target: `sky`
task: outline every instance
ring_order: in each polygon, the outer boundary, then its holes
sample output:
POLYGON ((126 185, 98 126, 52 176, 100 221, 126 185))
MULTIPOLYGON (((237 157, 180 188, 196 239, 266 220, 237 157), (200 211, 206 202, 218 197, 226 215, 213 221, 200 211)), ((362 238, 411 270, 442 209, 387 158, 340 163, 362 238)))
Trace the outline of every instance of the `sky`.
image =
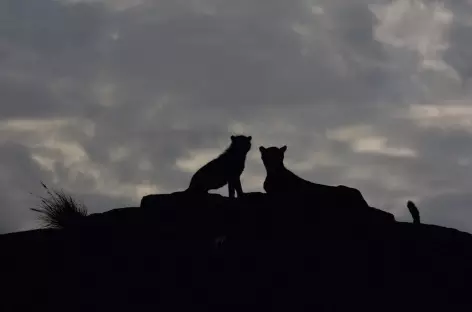
POLYGON ((405 204, 412 199, 419 208, 423 222, 451 227, 472 232, 472 72, 472 0, 428 1, 424 0, 0 0, 0 233, 31 229, 38 226, 36 214, 28 209, 38 204, 38 195, 45 195, 39 181, 53 188, 63 189, 85 204, 91 213, 127 206, 139 206, 141 197, 148 194, 173 192, 187 188, 193 172, 228 146, 232 134, 253 135, 253 147, 248 156, 242 182, 244 191, 261 191, 265 173, 257 147, 287 145, 286 166, 301 177, 318 183, 351 186, 359 189, 371 206, 391 212, 399 221, 412 221, 405 204))

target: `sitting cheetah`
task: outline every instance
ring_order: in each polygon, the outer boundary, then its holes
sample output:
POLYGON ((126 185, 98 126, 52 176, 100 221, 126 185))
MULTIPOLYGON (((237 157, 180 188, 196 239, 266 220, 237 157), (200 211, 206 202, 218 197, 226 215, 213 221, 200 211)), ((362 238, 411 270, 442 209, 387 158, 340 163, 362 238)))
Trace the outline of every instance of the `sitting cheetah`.
POLYGON ((196 172, 192 178, 189 186, 188 191, 206 193, 210 190, 215 189, 219 189, 228 183, 229 198, 235 198, 235 190, 238 197, 244 196, 240 180, 240 176, 244 170, 246 157, 247 154, 251 148, 251 136, 237 135, 239 136, 231 136, 231 145, 219 156, 205 165, 196 172))

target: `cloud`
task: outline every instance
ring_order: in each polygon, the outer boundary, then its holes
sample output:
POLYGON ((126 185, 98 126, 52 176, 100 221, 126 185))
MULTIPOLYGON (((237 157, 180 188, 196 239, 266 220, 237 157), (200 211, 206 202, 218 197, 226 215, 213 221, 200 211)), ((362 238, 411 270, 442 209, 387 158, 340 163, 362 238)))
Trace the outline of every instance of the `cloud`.
MULTIPOLYGON (((5 177, 15 175, 11 185, 4 184, 0 190, 0 230, 7 231, 29 227, 35 218, 27 212, 26 193, 39 185, 40 179, 76 194, 94 212, 127 205, 137 205, 142 194, 185 189, 194 170, 227 146, 231 132, 252 134, 254 143, 243 177, 244 189, 261 191, 265 173, 256 146, 288 145, 287 165, 303 177, 322 183, 351 185, 360 189, 371 204, 406 218, 405 202, 411 198, 424 201, 454 190, 464 193, 471 182, 466 173, 471 163, 469 150, 470 116, 470 61, 468 44, 470 1, 457 1, 441 5, 435 2, 402 0, 388 1, 297 0, 293 1, 139 0, 32 0, 25 2, 6 0, 0 6, 0 143, 4 156, 2 163, 5 177)), ((443 217, 432 205, 430 221, 440 224, 443 217)), ((454 209, 454 214, 461 215, 466 210, 454 209)), ((429 205, 421 203, 421 210, 427 210, 429 205)), ((454 203, 447 197, 442 204, 454 203)))
POLYGON ((1 213, 2 221, 0 224, 0 230, 2 233, 14 231, 20 228, 31 226, 34 219, 34 214, 28 208, 33 207, 35 198, 30 193, 39 194, 40 185, 39 183, 40 179, 49 179, 48 175, 42 172, 29 157, 29 150, 21 145, 13 143, 2 144, 2 151, 0 154, 0 175, 1 213))
POLYGON ((352 126, 354 127, 349 127, 331 130, 327 132, 327 137, 330 139, 342 142, 347 142, 351 145, 351 149, 355 152, 360 153, 368 153, 392 156, 393 157, 416 157, 416 152, 410 148, 406 147, 395 147, 387 145, 387 138, 382 136, 371 134, 375 131, 371 127, 367 126, 352 126))

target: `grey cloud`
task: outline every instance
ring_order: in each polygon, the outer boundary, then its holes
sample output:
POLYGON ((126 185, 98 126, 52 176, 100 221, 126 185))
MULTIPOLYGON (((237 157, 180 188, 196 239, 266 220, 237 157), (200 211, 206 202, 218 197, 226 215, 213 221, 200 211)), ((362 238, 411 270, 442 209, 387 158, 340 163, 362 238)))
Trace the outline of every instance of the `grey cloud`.
MULTIPOLYGON (((343 24, 332 32, 329 40, 319 35, 327 25, 317 21, 302 2, 293 2, 289 11, 285 5, 266 4, 258 9, 257 5, 239 4, 234 8, 228 3, 229 8, 213 15, 187 14, 171 19, 136 19, 139 9, 131 11, 132 20, 124 12, 121 18, 125 21, 115 48, 110 56, 110 76, 119 76, 127 87, 136 87, 141 94, 147 94, 150 90, 177 93, 189 99, 188 105, 223 106, 231 110, 246 109, 255 105, 295 105, 331 101, 352 101, 359 105, 374 95, 376 84, 386 81, 385 72, 375 68, 367 71, 351 55, 365 55, 365 51, 370 51, 367 59, 375 56, 377 61, 382 61, 382 49, 372 37, 372 18, 367 6, 353 5, 354 10, 361 13, 354 22, 360 32, 368 31, 361 40, 351 39, 357 46, 345 42, 346 38, 351 38, 349 24, 354 18, 346 14, 339 17, 343 24), (304 48, 303 37, 292 28, 301 23, 315 40, 306 55, 301 54, 304 48), (337 57, 348 72, 348 78, 337 72, 337 57), (351 79, 355 76, 360 79, 351 79)), ((329 20, 338 17, 333 12, 333 16, 319 17, 329 20)), ((150 5, 143 8, 149 14, 150 5)))
MULTIPOLYGON (((446 53, 445 56, 446 61, 458 71, 464 81, 470 80, 472 76, 472 66, 470 62, 472 55, 472 51, 470 47, 470 43, 472 39, 472 24, 466 25, 457 21, 453 26, 450 36, 450 47, 446 53)), ((469 20, 472 16, 472 10, 469 4, 469 20)))
POLYGON ((92 105, 88 91, 88 81, 97 75, 98 65, 101 56, 100 44, 107 17, 101 5, 80 4, 65 6, 56 1, 47 0, 29 1, 19 1, 5 0, 0 5, 0 82, 1 118, 44 118, 70 116, 76 117, 80 114, 88 114, 83 110, 92 105))
POLYGON ((2 39, 18 45, 30 48, 45 55, 52 53, 56 55, 61 52, 71 51, 91 44, 95 45, 96 30, 102 21, 102 12, 99 6, 85 5, 79 4, 72 6, 67 6, 59 5, 56 1, 44 0, 29 0, 21 2, 10 0, 2 1, 1 19, 2 39), (35 18, 40 16, 43 18, 35 18))
POLYGON ((471 196, 468 192, 452 192, 454 193, 434 196, 427 198, 418 205, 423 223, 440 224, 444 226, 456 228, 460 230, 470 232, 472 231, 472 227, 469 220, 471 220, 472 216, 470 205, 472 199, 471 196))
POLYGON ((28 82, 22 81, 16 81, 13 79, 4 78, 0 78, 0 99, 2 103, 2 108, 0 112, 0 119, 34 117, 41 118, 48 117, 53 114, 58 105, 56 101, 48 91, 47 87, 38 81, 32 81, 28 82))
POLYGON ((28 209, 37 203, 35 196, 29 193, 42 195, 40 181, 50 182, 51 176, 46 172, 42 172, 34 162, 30 159, 30 151, 25 147, 21 145, 13 143, 10 143, 1 145, 0 162, 0 220, 0 230, 2 233, 15 231, 27 225, 29 221, 33 219, 35 215, 28 209))

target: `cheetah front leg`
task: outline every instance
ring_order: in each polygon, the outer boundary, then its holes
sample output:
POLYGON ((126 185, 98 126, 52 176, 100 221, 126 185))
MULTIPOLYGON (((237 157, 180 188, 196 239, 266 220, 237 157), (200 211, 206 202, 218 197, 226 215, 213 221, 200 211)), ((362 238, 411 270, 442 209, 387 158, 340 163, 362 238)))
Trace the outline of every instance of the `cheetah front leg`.
POLYGON ((234 198, 235 196, 235 186, 233 182, 233 180, 229 180, 228 183, 228 192, 229 198, 234 198))
POLYGON ((244 193, 242 189, 241 180, 240 182, 240 177, 237 177, 235 180, 235 185, 234 185, 238 198, 239 198, 243 197, 244 193))

